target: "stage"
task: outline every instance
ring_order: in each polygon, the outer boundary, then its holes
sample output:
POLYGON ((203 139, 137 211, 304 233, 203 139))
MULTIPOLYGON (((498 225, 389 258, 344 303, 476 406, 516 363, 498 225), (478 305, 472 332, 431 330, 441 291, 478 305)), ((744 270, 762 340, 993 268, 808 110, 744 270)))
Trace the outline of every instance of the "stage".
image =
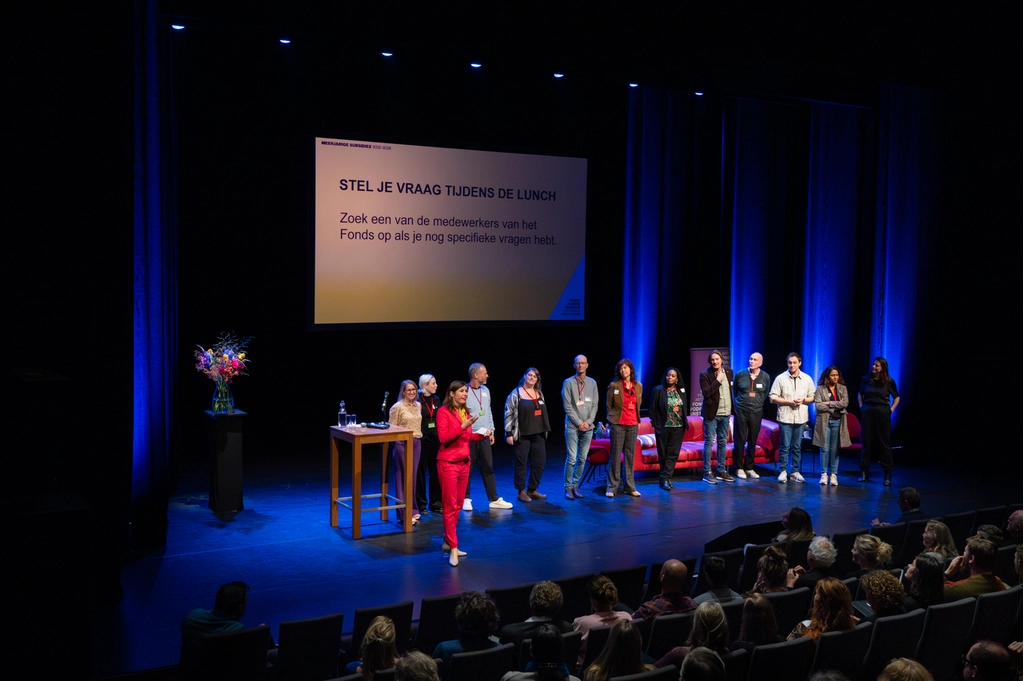
MULTIPOLYGON (((819 534, 865 527, 873 517, 897 518, 897 492, 902 485, 918 487, 926 514, 940 515, 1021 500, 1020 480, 1013 476, 990 476, 991 470, 899 465, 899 449, 892 488, 885 488, 877 464, 870 484, 858 483, 857 461, 842 458, 838 487, 821 486, 810 465, 817 455, 804 454, 803 468, 807 483, 779 484, 769 468, 760 467, 761 479, 707 485, 693 472, 677 474, 675 491, 668 493, 658 488, 656 473, 636 477, 641 497, 604 498, 601 474, 585 486, 585 499, 569 502, 562 497, 562 443, 553 434, 542 487, 547 501, 515 504, 511 511, 489 511, 479 476, 473 473, 474 512, 462 514, 459 526, 460 547, 469 553, 453 570, 441 553, 441 518, 426 514, 414 532, 406 535, 393 519, 384 524, 377 513, 364 513, 364 540, 352 540, 350 516, 342 509, 339 529, 329 525, 328 443, 320 452, 287 452, 246 460, 244 512, 218 518, 208 508, 208 482, 201 464, 183 472, 168 509, 169 525, 166 549, 126 564, 122 571, 123 601, 98 612, 94 629, 96 677, 175 664, 179 657, 181 619, 194 607, 212 607, 215 592, 222 583, 241 579, 251 586, 245 625, 269 624, 276 639, 279 622, 335 612, 345 612, 345 631, 351 630, 354 609, 413 599, 418 617, 420 598, 570 576, 678 557, 702 555, 704 543, 740 525, 779 519, 792 505, 807 509, 819 534)), ((495 447, 498 494, 513 500, 511 448, 495 447)), ((364 491, 379 483, 380 471, 368 455, 364 491)), ((346 471, 347 453, 342 453, 342 472, 346 471)), ((343 476, 341 494, 346 494, 347 476, 343 476)))

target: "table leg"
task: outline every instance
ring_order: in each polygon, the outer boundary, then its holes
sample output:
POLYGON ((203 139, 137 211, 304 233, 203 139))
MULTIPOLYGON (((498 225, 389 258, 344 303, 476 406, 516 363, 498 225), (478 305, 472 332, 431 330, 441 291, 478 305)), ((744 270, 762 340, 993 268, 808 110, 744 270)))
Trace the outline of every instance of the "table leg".
POLYGON ((362 466, 362 442, 360 436, 355 436, 352 446, 352 502, 353 524, 353 539, 361 539, 362 485, 361 486, 362 466))
POLYGON ((329 503, 330 505, 330 526, 336 528, 338 525, 338 506, 337 501, 339 494, 339 462, 338 439, 331 435, 330 460, 330 483, 331 487, 329 503))
POLYGON ((413 527, 412 518, 413 514, 414 492, 413 483, 416 472, 413 463, 413 439, 410 433, 405 439, 405 473, 404 477, 405 499, 405 507, 404 511, 405 523, 404 529, 406 533, 411 532, 413 527))
MULTIPOLYGON (((381 469, 382 473, 381 482, 381 496, 379 505, 383 506, 390 505, 390 500, 386 499, 385 495, 389 493, 389 485, 387 473, 388 467, 387 456, 388 458, 389 443, 381 443, 381 469)), ((381 521, 388 522, 388 510, 381 510, 381 521)))

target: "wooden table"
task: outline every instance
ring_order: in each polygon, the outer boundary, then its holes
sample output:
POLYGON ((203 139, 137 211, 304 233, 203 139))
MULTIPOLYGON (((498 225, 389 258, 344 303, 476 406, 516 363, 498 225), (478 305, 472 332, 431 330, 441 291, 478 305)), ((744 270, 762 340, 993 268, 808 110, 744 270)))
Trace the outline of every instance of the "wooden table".
POLYGON ((388 521, 388 510, 404 508, 404 532, 412 532, 412 516, 413 482, 415 474, 413 463, 413 430, 394 426, 388 429, 377 429, 352 426, 345 428, 331 426, 330 480, 331 484, 330 507, 330 527, 338 527, 338 507, 342 506, 351 509, 353 521, 352 535, 354 539, 361 539, 361 513, 369 511, 381 510, 381 520, 388 521), (379 494, 362 495, 362 445, 405 441, 405 470, 404 483, 406 504, 388 494, 388 488, 386 459, 389 447, 382 447, 381 489, 379 494), (338 444, 339 440, 352 444, 352 496, 339 498, 339 455, 338 444), (381 506, 363 508, 362 499, 379 499, 381 506), (384 505, 385 500, 394 500, 394 505, 384 505))

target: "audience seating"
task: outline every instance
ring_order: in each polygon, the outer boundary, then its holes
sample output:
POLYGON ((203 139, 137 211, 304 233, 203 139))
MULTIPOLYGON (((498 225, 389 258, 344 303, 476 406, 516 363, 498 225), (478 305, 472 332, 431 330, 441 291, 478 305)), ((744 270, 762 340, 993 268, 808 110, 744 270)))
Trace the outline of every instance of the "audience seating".
POLYGON ((267 677, 267 654, 270 642, 270 631, 268 625, 261 625, 232 632, 208 635, 204 640, 200 657, 197 678, 203 681, 257 681, 267 677))
POLYGON ((758 571, 757 566, 757 562, 763 554, 765 549, 771 546, 776 546, 785 550, 785 544, 782 542, 773 542, 764 544, 753 544, 745 546, 743 550, 743 561, 739 576, 737 592, 744 593, 751 590, 756 583, 758 571))
POLYGON ((740 630, 742 622, 742 614, 744 601, 739 599, 726 602, 720 604, 726 617, 727 624, 729 629, 729 642, 730 644, 738 640, 740 630))
POLYGON ((990 640, 1008 646, 1016 615, 1022 599, 1022 587, 1019 585, 1004 591, 980 595, 976 600, 972 623, 968 637, 968 644, 981 640, 990 640))
POLYGON ((563 595, 563 605, 558 616, 562 619, 571 622, 576 618, 591 614, 592 610, 590 598, 587 586, 593 576, 592 572, 571 577, 551 580, 561 588, 563 595))
POLYGON ((907 531, 907 523, 902 522, 888 525, 879 525, 871 528, 870 534, 875 536, 892 546, 892 553, 890 564, 886 566, 891 568, 900 557, 907 531))
POLYGON ((918 554, 925 550, 922 537, 925 528, 930 519, 914 520, 907 524, 907 529, 904 540, 902 551, 894 557, 893 566, 898 567, 904 567, 914 560, 918 554))
POLYGON ((348 642, 347 650, 346 663, 358 660, 361 643, 372 620, 378 616, 385 616, 391 619, 395 626, 397 650, 401 654, 407 649, 411 627, 414 604, 411 600, 396 604, 358 609, 355 612, 351 640, 343 639, 343 646, 348 642))
POLYGON ((812 540, 808 539, 805 540, 793 540, 788 542, 786 547, 787 561, 790 568, 800 565, 805 568, 809 569, 807 556, 810 544, 812 540))
POLYGON ((589 630, 588 637, 583 660, 578 669, 579 675, 582 679, 583 673, 600 654, 607 642, 610 634, 611 626, 599 626, 589 630))
POLYGON ((981 525, 990 524, 995 526, 1005 531, 1005 524, 1009 514, 1006 505, 998 506, 981 509, 977 509, 971 534, 976 534, 978 529, 981 525))
POLYGON ((865 622, 850 630, 828 632, 823 634, 819 637, 813 663, 811 669, 811 674, 825 668, 840 671, 852 680, 860 678, 864 662, 870 641, 873 626, 872 622, 865 622))
POLYGON ((892 659, 903 657, 914 658, 920 640, 925 618, 925 610, 915 610, 906 614, 877 618, 873 624, 870 642, 864 660, 862 678, 874 680, 892 659))
POLYGON ((745 681, 748 675, 750 662, 750 655, 745 649, 740 649, 729 652, 722 657, 726 673, 726 681, 745 681))
MULTIPOLYGON (((599 574, 609 578, 616 586, 620 601, 633 610, 637 609, 643 601, 646 579, 647 581, 648 566, 644 564, 627 568, 607 570, 602 570, 599 574)), ((656 582, 660 575, 660 566, 659 573, 651 573, 651 580, 656 582)))
POLYGON ((439 643, 458 638, 458 631, 455 620, 455 609, 462 597, 462 593, 446 596, 423 598, 421 602, 420 617, 413 639, 412 648, 431 655, 439 643))
POLYGON ((374 681, 395 681, 396 677, 396 672, 394 667, 388 669, 380 670, 374 673, 374 681))
POLYGON ((796 625, 807 618, 813 594, 809 588, 802 587, 787 592, 773 593, 766 594, 766 598, 771 602, 776 615, 779 633, 785 636, 794 629, 796 625))
POLYGON ((690 593, 694 598, 709 590, 709 585, 703 575, 703 561, 713 556, 723 558, 728 576, 727 582, 734 590, 739 591, 734 585, 738 584, 743 561, 743 547, 733 549, 704 554, 701 558, 701 567, 696 575, 690 593))
POLYGON ((865 528, 857 530, 845 532, 838 532, 833 535, 832 540, 837 552, 837 558, 832 567, 838 575, 845 575, 857 569, 857 565, 853 562, 851 554, 852 549, 857 536, 869 533, 870 528, 865 528))
POLYGON ((337 676, 343 620, 343 613, 339 613, 301 620, 285 621, 280 622, 277 658, 274 665, 279 681, 316 681, 337 676))
POLYGON ((488 588, 485 592, 495 603, 501 616, 501 620, 504 624, 523 622, 531 616, 529 605, 529 596, 536 583, 530 583, 513 587, 501 588, 488 588))
POLYGON ((955 544, 958 550, 963 551, 967 537, 971 534, 974 524, 975 510, 965 512, 945 515, 943 521, 949 529, 955 544))
POLYGON ((1014 563, 1014 558, 1017 546, 1006 546, 998 549, 994 572, 1003 582, 1009 586, 1014 584, 1019 580, 1014 563))
POLYGON ((692 627, 694 611, 659 616, 648 622, 650 631, 646 647, 646 654, 657 661, 674 648, 683 644, 689 636, 692 627))
POLYGON ((975 598, 968 597, 954 602, 927 607, 921 638, 914 658, 927 668, 935 679, 946 679, 951 677, 955 671, 961 655, 965 650, 975 607, 975 598))
POLYGON ((449 681, 500 681, 506 672, 514 668, 514 644, 505 644, 487 650, 459 653, 454 654, 451 659, 450 668, 444 676, 449 681))
POLYGON ((748 681, 804 681, 812 665, 816 647, 814 639, 808 636, 780 643, 762 645, 755 648, 751 658, 748 681))
MULTIPOLYGON (((572 631, 562 634, 564 658, 571 675, 574 674, 582 641, 582 632, 578 631, 572 631)), ((527 664, 532 660, 532 639, 524 639, 517 656, 518 662, 517 669, 525 672, 527 664)))

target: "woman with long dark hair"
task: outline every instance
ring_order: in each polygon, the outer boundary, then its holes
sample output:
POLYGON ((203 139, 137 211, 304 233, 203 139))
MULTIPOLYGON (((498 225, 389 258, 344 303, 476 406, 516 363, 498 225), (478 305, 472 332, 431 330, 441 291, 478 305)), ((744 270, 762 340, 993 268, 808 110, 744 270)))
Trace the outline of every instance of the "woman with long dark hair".
POLYGON ((752 651, 754 647, 764 644, 776 643, 780 641, 774 607, 767 597, 759 593, 754 593, 744 601, 741 624, 738 640, 731 645, 731 650, 742 649, 752 651))
POLYGON ((933 552, 921 552, 907 567, 905 576, 909 586, 906 602, 907 610, 926 608, 932 605, 944 603, 945 567, 945 561, 941 555, 933 552))
POLYGON ((662 383, 654 388, 649 412, 651 423, 655 430, 660 469, 659 487, 667 491, 673 489, 672 478, 687 426, 687 402, 684 388, 679 384, 680 372, 674 367, 669 367, 665 372, 662 383))
POLYGON ((815 535, 813 528, 812 521, 808 513, 804 509, 797 507, 792 507, 783 517, 782 521, 783 531, 773 540, 779 542, 812 539, 815 535))
POLYGON ((524 374, 517 388, 510 393, 505 403, 504 424, 507 444, 515 446, 514 483, 518 493, 518 500, 525 503, 545 499, 546 495, 538 491, 546 461, 545 441, 550 430, 547 406, 542 390, 539 371, 531 366, 524 374), (527 470, 529 466, 529 481, 527 481, 527 470))
POLYGON ((526 665, 526 670, 522 672, 511 671, 502 676, 502 681, 580 681, 576 676, 570 675, 565 660, 563 638, 557 627, 551 624, 544 624, 532 635, 530 650, 532 660, 526 665))
POLYGON ((449 553, 449 562, 453 567, 458 565, 459 558, 467 554, 458 548, 456 529, 459 514, 462 509, 470 467, 469 443, 472 435, 472 425, 477 420, 477 415, 470 415, 466 407, 468 389, 463 381, 456 380, 450 384, 442 407, 437 416, 437 427, 440 444, 438 455, 438 470, 441 483, 444 530, 443 550, 449 553))
POLYGON ((888 361, 882 357, 876 357, 873 361, 870 374, 862 379, 858 400, 861 411, 862 439, 863 447, 860 467, 862 472, 859 482, 867 482, 869 478, 869 468, 873 458, 879 461, 884 471, 884 485, 889 486, 891 482, 893 463, 891 449, 891 422, 892 414, 901 401, 895 381, 890 377, 888 361))
POLYGON ((815 394, 815 404, 816 416, 812 444, 820 448, 822 472, 819 484, 838 486, 838 447, 849 447, 851 443, 846 420, 847 409, 849 405, 849 397, 848 390, 840 370, 834 365, 826 368, 821 375, 815 394))
POLYGON ((620 455, 624 469, 623 482, 623 491, 627 495, 639 498, 640 494, 636 489, 634 478, 634 461, 637 432, 640 420, 640 407, 642 400, 642 384, 636 380, 635 369, 631 360, 623 358, 616 364, 614 381, 608 386, 606 403, 608 419, 611 425, 611 447, 606 484, 606 497, 613 498, 617 492, 620 479, 620 455))

